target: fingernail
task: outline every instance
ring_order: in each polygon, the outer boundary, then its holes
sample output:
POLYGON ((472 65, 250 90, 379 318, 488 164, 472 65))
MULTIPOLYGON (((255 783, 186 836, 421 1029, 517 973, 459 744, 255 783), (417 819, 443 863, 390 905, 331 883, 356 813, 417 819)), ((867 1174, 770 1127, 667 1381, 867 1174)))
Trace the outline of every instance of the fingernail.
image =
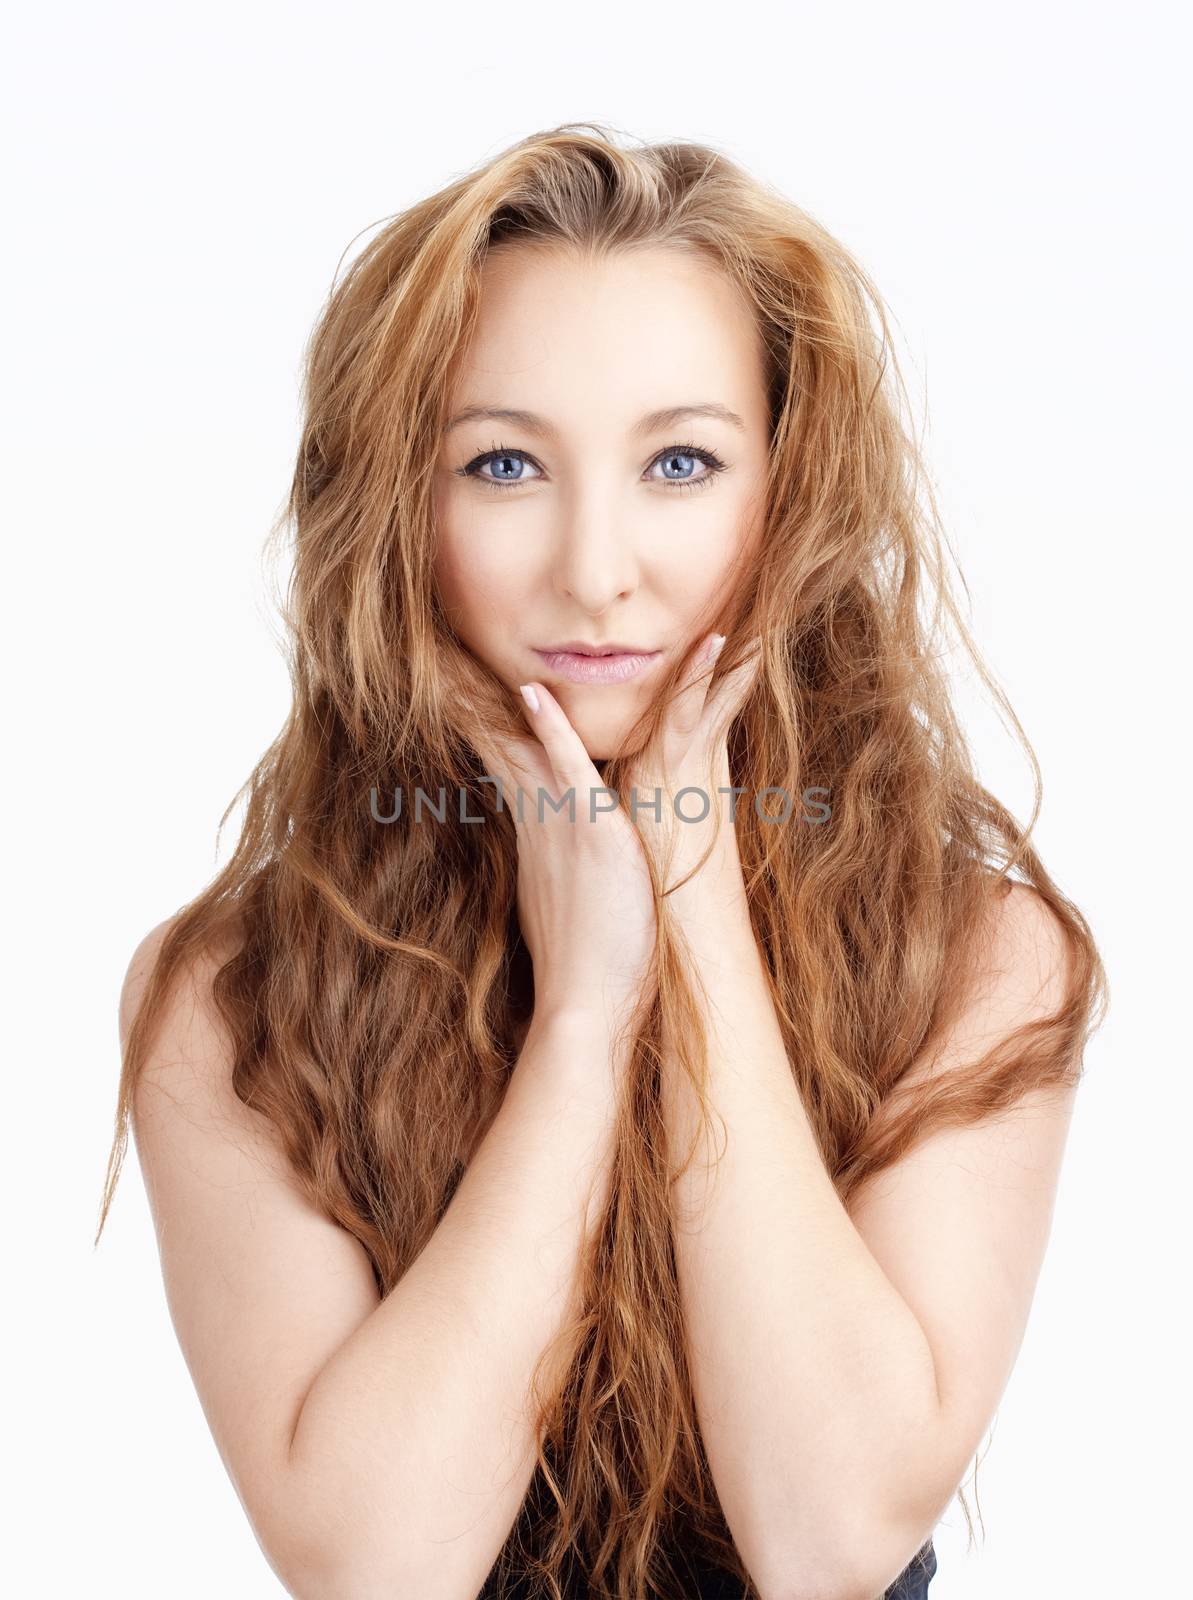
POLYGON ((520 691, 527 705, 532 712, 537 713, 540 709, 539 699, 536 691, 532 685, 525 684, 520 686, 520 691))
POLYGON ((708 660, 714 663, 721 651, 726 641, 726 636, 713 633, 708 652, 708 660))

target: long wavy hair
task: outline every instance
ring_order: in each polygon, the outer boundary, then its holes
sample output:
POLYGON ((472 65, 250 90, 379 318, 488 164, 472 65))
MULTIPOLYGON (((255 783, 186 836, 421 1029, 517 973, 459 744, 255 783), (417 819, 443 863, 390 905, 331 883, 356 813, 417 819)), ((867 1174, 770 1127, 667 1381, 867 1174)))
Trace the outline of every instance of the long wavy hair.
MULTIPOLYGON (((385 223, 332 288, 306 348, 301 439, 289 496, 269 541, 293 534, 293 566, 283 603, 294 701, 285 724, 223 816, 248 795, 233 857, 169 925, 126 1042, 97 1243, 125 1155, 133 1091, 176 976, 214 954, 211 995, 234 1047, 232 1082, 240 1099, 270 1119, 309 1198, 364 1245, 383 1296, 421 1253, 502 1099, 533 1004, 533 976, 516 917, 517 840, 478 754, 478 729, 526 736, 516 696, 454 637, 435 594, 432 480, 454 372, 476 320, 480 268, 490 250, 541 245, 593 254, 663 246, 697 252, 738 286, 754 311, 765 356, 772 429, 764 534, 717 614, 728 640, 716 673, 733 669, 749 639, 763 643, 757 679, 728 736, 732 782, 749 792, 822 786, 832 797, 828 826, 770 826, 746 803, 736 823, 750 906, 794 1080, 841 1200, 935 1129, 990 1117, 1031 1089, 1076 1082, 1085 1040, 1106 1009, 1106 978, 1087 921, 1051 879, 1029 841, 1041 804, 1040 768, 1017 718, 978 655, 950 589, 945 537, 916 442, 881 300, 861 265, 812 217, 711 147, 690 143, 637 144, 598 123, 569 123, 527 138, 385 223), (946 1033, 988 935, 991 894, 1008 892, 1012 872, 1046 902, 1066 936, 1067 988, 1062 1006, 964 1067, 899 1093, 908 1066, 946 1033), (951 705, 941 643, 951 625, 1031 757, 1036 804, 1025 828, 981 785, 951 705), (369 795, 443 786, 487 825, 413 826, 410 811, 379 827, 369 795)), ((708 1119, 705 1046, 692 971, 654 867, 659 955, 633 1029, 620 1098, 609 1200, 578 1257, 576 1312, 536 1368, 537 1468, 498 1567, 523 1572, 555 1600, 572 1561, 619 1599, 672 1588, 669 1542, 678 1534, 748 1582, 719 1505, 695 1414, 673 1251, 672 1181, 658 1091, 664 1052, 691 1078, 708 1119), (540 1383, 549 1358, 563 1381, 540 1383)), ((643 741, 656 739, 678 663, 641 723, 643 741)), ((603 782, 621 792, 629 755, 603 762, 603 782)))

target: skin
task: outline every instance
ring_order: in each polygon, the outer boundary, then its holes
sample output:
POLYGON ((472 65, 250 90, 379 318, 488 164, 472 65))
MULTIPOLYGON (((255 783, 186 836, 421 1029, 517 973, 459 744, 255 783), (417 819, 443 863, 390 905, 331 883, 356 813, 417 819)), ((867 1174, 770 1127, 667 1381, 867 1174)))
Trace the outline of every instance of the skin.
MULTIPOLYGON (((698 1412, 718 1493, 736 1542, 761 1593, 870 1600, 893 1580, 933 1531, 989 1426, 1022 1338, 1049 1230, 1074 1091, 1029 1094, 1002 1116, 930 1136, 842 1204, 824 1165, 788 1061, 751 922, 733 824, 722 800, 702 828, 679 827, 679 879, 711 844, 711 857, 669 900, 703 983, 710 1103, 729 1131, 726 1155, 696 1162, 677 1185, 677 1263, 698 1412)), ((691 639, 741 543, 753 537, 765 418, 749 319, 716 275, 663 255, 629 265, 509 258, 496 276, 462 394, 538 411, 556 422, 543 477, 496 506, 466 486, 446 493, 442 573, 464 638, 508 684, 531 682, 526 717, 535 737, 490 751, 495 771, 585 793, 645 686, 552 684, 525 645, 546 639, 622 637, 649 644, 691 639), (691 506, 654 505, 628 438, 635 415, 673 395, 731 396, 747 418, 740 472, 691 506)), ((590 827, 530 824, 518 830, 530 888, 518 900, 548 992, 585 1004, 595 974, 578 983, 575 927, 610 960, 626 938, 611 938, 613 907, 628 896, 642 928, 643 885, 617 816, 590 827), (594 843, 603 833, 604 873, 617 875, 612 899, 592 893, 594 843)), ((1059 929, 1039 898, 1019 886, 991 907, 991 964, 974 981, 970 1003, 943 1047, 908 1070, 908 1087, 976 1058, 1003 1036, 1054 1011, 1063 993, 1065 953, 1059 929)), ((638 775, 636 782, 729 783, 726 729, 751 688, 751 662, 717 682, 701 641, 669 713, 662 771, 638 775)), ((662 1080, 669 1147, 680 1160, 696 1127, 697 1100, 672 1060, 662 1080)))
MULTIPOLYGON (((689 251, 656 249, 592 260, 558 249, 497 251, 484 265, 477 327, 453 388, 436 476, 437 582, 443 606, 460 639, 513 690, 529 683, 557 705, 571 732, 553 767, 536 741, 485 750, 489 770, 532 797, 540 785, 556 797, 575 787, 580 827, 549 815, 520 829, 519 914, 535 970, 536 1012, 570 1011, 601 994, 601 1021, 620 1021, 645 972, 655 942, 653 903, 637 837, 621 812, 601 816, 594 827, 584 792, 600 783, 593 764, 616 752, 654 691, 658 668, 622 684, 575 684, 549 670, 534 649, 572 639, 623 642, 686 658, 690 683, 735 563, 746 561, 761 525, 770 424, 756 324, 733 284, 689 251), (701 416, 641 427, 642 418, 668 408, 712 403, 741 419, 701 416), (452 425, 463 412, 489 407, 533 413, 540 427, 483 418, 452 425), (513 485, 490 486, 497 471, 519 473, 513 485), (678 445, 710 452, 720 471, 678 445), (475 463, 500 444, 501 462, 475 463)), ((642 795, 708 783, 693 762, 711 743, 693 744, 684 714, 693 701, 690 686, 673 705, 663 771, 633 775, 642 795)), ((661 855, 677 832, 676 873, 693 863, 716 830, 712 823, 675 825, 668 806, 651 842, 661 855)))
MULTIPOLYGON (((715 1126, 728 1130, 724 1155, 706 1151, 674 1185, 676 1260, 698 1416, 719 1498, 745 1564, 763 1596, 875 1600, 933 1533, 990 1424, 1019 1350, 1047 1242, 1075 1091, 1029 1092, 1007 1111, 977 1124, 937 1131, 841 1202, 823 1160, 791 1069, 753 929, 728 806, 716 817, 712 857, 671 899, 703 984, 702 1014, 709 1042, 707 1088, 715 1126)), ((990 908, 990 954, 958 1022, 935 1055, 915 1061, 904 1079, 908 1088, 974 1061, 1001 1038, 1054 1012, 1063 996, 1066 959, 1061 934, 1043 902, 1020 886, 990 908)), ((671 738, 695 772, 709 749, 723 781, 729 776, 724 731, 750 685, 744 668, 717 688, 694 670, 673 712, 671 738)), ((557 782, 599 781, 558 701, 540 686, 540 708, 529 717, 557 782)), ((697 1099, 673 1059, 665 1055, 662 1088, 669 1154, 678 1166, 697 1129, 697 1099)), ((541 829, 524 829, 527 850, 545 853, 541 829)), ((586 931, 600 930, 602 906, 588 905, 586 931)), ((572 828, 573 860, 581 858, 580 833, 572 828)))
POLYGON ((688 251, 653 249, 591 262, 557 251, 497 251, 484 266, 479 322, 449 405, 449 419, 470 406, 531 410, 551 426, 546 435, 503 420, 475 420, 449 430, 443 440, 435 488, 440 546, 435 581, 458 637, 512 689, 533 679, 549 686, 594 761, 610 756, 649 697, 657 669, 623 685, 574 685, 548 672, 533 648, 571 639, 619 641, 683 654, 711 627, 726 575, 758 527, 768 460, 769 420, 760 345, 752 316, 733 285, 688 251), (499 468, 491 464, 469 479, 458 471, 495 444, 524 452, 531 462, 517 483, 490 487, 499 468), (687 417, 638 435, 634 425, 658 408, 717 402, 742 418, 741 429, 721 418, 687 417), (659 460, 680 445, 702 446, 726 464, 717 475, 693 459, 683 469, 659 460))
MULTIPOLYGON (((607 1200, 614 1099, 624 1067, 611 1025, 650 963, 655 931, 643 850, 675 844, 677 877, 710 856, 670 899, 705 984, 709 1099, 729 1141, 716 1172, 698 1158, 677 1188, 676 1260, 701 1430, 726 1520, 763 1600, 874 1600, 932 1531, 987 1429, 1019 1347, 1047 1237, 1072 1096, 1026 1097, 1009 1114, 927 1138, 842 1205, 820 1158, 781 1039, 752 932, 733 826, 723 804, 703 824, 639 838, 620 811, 580 828, 561 816, 519 825, 518 911, 535 966, 535 1015, 501 1105, 432 1236, 403 1279, 381 1300, 362 1243, 307 1200, 272 1123, 240 1102, 210 981, 227 951, 204 956, 173 993, 134 1096, 133 1123, 173 1321, 209 1425, 263 1550, 290 1592, 309 1600, 395 1594, 474 1600, 515 1521, 534 1469, 529 1381, 542 1350, 573 1312, 575 1252, 607 1200)), ((577 788, 579 814, 649 687, 550 685, 530 647, 573 635, 658 645, 685 655, 680 689, 668 711, 661 772, 640 772, 641 784, 728 781, 726 729, 751 689, 753 658, 717 677, 705 652, 723 577, 754 534, 767 428, 750 323, 732 292, 703 267, 675 254, 597 265, 522 256, 491 262, 477 340, 462 366, 458 401, 528 408, 552 420, 554 434, 525 441, 502 429, 445 438, 437 485, 443 534, 437 577, 461 638, 512 688, 537 687, 524 738, 488 750, 494 772, 577 788), (528 448, 545 476, 508 493, 461 482, 450 469, 495 444, 528 448), (688 493, 647 481, 652 462, 678 442, 709 444, 731 467, 710 489, 688 493), (704 421, 639 440, 629 430, 645 410, 697 400, 731 405, 746 427, 704 421)), ((936 1058, 913 1064, 911 1082, 950 1071, 1057 1004, 1064 969, 1059 936, 1038 899, 1018 888, 992 911, 991 964, 936 1058)), ((693 1105, 687 1085, 665 1059, 662 1090, 668 1141, 677 1164, 688 1147, 693 1105)), ((120 1001, 124 1042, 168 924, 159 925, 133 952, 120 1001)))

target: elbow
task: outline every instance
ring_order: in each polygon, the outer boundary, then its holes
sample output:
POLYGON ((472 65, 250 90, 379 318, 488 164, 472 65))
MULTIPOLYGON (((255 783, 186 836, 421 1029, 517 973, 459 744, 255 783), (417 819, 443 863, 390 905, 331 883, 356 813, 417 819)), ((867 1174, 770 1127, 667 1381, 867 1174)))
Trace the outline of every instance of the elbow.
POLYGON ((916 1557, 931 1537, 931 1529, 920 1526, 883 1530, 874 1524, 858 1533, 806 1542, 802 1547, 768 1551, 750 1572, 761 1600, 881 1600, 886 1590, 916 1557))
POLYGON ((374 1591, 361 1587, 357 1579, 348 1573, 340 1554, 311 1527, 300 1536, 290 1532, 263 1537, 260 1529, 255 1529, 258 1545, 286 1593, 294 1600, 357 1600, 374 1591))
POLYGON ((291 1600, 372 1600, 410 1592, 399 1583, 400 1573, 382 1571, 381 1564, 362 1561, 363 1544, 347 1538, 347 1529, 333 1529, 324 1515, 295 1516, 295 1506, 289 1505, 283 1518, 273 1518, 266 1527, 261 1518, 250 1518, 258 1545, 291 1600))
POLYGON ((393 1515, 365 1509, 345 1485, 331 1478, 298 1477, 292 1472, 284 1502, 276 1496, 263 1513, 249 1518, 261 1550, 291 1600, 393 1600, 397 1596, 415 1597, 419 1600, 475 1600, 481 1582, 462 1581, 459 1558, 441 1545, 416 1536, 393 1515))
POLYGON ((292 1600, 394 1600, 395 1596, 417 1596, 419 1600, 475 1600, 480 1584, 462 1585, 458 1576, 439 1562, 429 1571, 425 1561, 420 1565, 408 1561, 388 1546, 383 1552, 369 1552, 361 1542, 349 1547, 311 1541, 304 1545, 290 1544, 284 1561, 274 1561, 274 1569, 292 1600))
POLYGON ((751 1578, 760 1600, 874 1600, 880 1589, 869 1594, 843 1551, 831 1551, 819 1544, 814 1548, 806 1540, 798 1547, 772 1544, 758 1552, 748 1564, 751 1578))
POLYGON ((898 1574, 890 1572, 878 1576, 876 1570, 868 1577, 860 1577, 856 1568, 814 1569, 800 1569, 789 1564, 779 1577, 755 1577, 754 1581, 760 1600, 882 1600, 887 1588, 898 1574))
POLYGON ((399 1594, 420 1592, 404 1586, 401 1574, 351 1556, 328 1540, 311 1537, 304 1540, 293 1538, 285 1543, 275 1542, 268 1557, 287 1594, 294 1600, 381 1600, 399 1594))
POLYGON ((439 1600, 435 1588, 408 1584, 395 1519, 385 1519, 384 1527, 353 1512, 358 1500, 350 1487, 325 1468, 319 1474, 289 1459, 288 1470, 271 1480, 269 1496, 247 1511, 258 1545, 291 1600, 391 1600, 394 1595, 426 1595, 428 1600, 439 1600))
POLYGON ((785 1563, 779 1570, 751 1572, 752 1578, 760 1600, 880 1600, 885 1589, 882 1581, 872 1586, 868 1580, 860 1581, 854 1573, 839 1569, 829 1570, 818 1567, 814 1571, 805 1564, 785 1563))
POLYGON ((283 1559, 272 1559, 271 1564, 287 1593, 294 1600, 383 1600, 390 1600, 393 1595, 418 1592, 405 1587, 400 1574, 369 1569, 358 1560, 347 1560, 333 1552, 306 1546, 300 1549, 291 1546, 283 1559))

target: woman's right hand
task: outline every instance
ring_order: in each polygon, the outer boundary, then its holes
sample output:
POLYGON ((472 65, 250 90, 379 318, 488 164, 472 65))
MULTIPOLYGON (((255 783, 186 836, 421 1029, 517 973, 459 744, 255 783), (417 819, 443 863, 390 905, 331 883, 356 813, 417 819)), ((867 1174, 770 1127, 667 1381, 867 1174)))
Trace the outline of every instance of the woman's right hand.
POLYGON ((522 934, 533 962, 536 1017, 558 1013, 586 1014, 612 1027, 622 1022, 642 991, 652 963, 657 931, 653 894, 641 839, 622 808, 608 809, 612 801, 584 745, 556 698, 538 682, 531 685, 540 709, 525 711, 536 736, 510 741, 488 732, 479 750, 491 776, 500 779, 505 807, 514 821, 518 846, 518 911, 522 934), (568 789, 574 790, 574 809, 567 801, 568 789))

